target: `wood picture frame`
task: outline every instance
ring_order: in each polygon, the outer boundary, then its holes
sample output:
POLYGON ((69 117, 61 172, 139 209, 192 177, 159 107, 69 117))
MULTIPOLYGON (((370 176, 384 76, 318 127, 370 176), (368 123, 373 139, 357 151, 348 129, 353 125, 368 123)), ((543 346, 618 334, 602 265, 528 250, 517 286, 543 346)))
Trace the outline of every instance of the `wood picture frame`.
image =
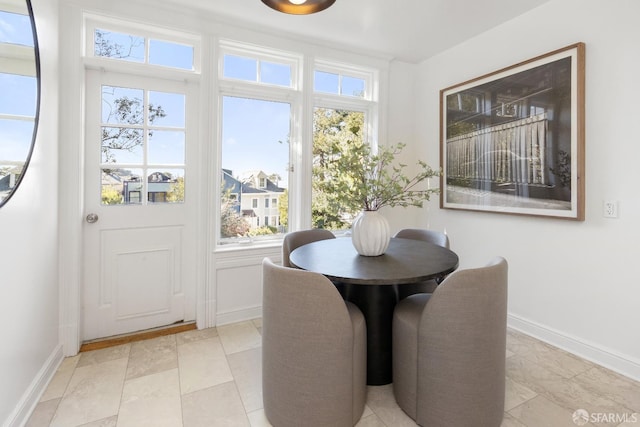
POLYGON ((550 217, 582 221, 584 217, 584 181, 585 49, 584 43, 577 43, 441 90, 440 95, 440 160, 442 168, 440 202, 440 208, 550 217))

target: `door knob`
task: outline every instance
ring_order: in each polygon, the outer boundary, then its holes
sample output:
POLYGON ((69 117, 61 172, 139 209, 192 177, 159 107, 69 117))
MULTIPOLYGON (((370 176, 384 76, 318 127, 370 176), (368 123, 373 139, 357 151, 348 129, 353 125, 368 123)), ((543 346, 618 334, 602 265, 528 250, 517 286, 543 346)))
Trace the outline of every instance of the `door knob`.
POLYGON ((91 213, 86 216, 86 221, 89 223, 93 223, 97 222, 99 218, 97 214, 93 213, 91 213))

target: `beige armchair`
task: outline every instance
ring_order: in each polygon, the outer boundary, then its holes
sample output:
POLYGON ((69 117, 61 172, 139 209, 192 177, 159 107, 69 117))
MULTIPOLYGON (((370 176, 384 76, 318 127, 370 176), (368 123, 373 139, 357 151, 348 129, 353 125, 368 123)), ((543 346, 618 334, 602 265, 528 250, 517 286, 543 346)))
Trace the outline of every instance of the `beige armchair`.
MULTIPOLYGON (((395 238, 401 238, 425 241, 449 249, 450 245, 448 236, 444 233, 437 231, 419 228, 409 228, 407 229, 403 229, 396 233, 395 238)), ((397 289, 398 295, 398 299, 401 300, 411 295, 418 293, 432 293, 442 280, 443 279, 435 280, 434 279, 417 283, 398 285, 397 289)))
POLYGON ((393 383, 395 398, 401 408, 421 426, 496 427, 500 426, 504 413, 507 292, 507 261, 499 256, 485 267, 454 272, 431 294, 415 294, 398 303, 394 311, 393 328, 393 383))
POLYGON ((318 426, 354 426, 362 415, 366 399, 366 327, 363 315, 356 306, 343 300, 334 285, 320 274, 276 265, 268 258, 263 261, 263 319, 262 327, 263 341, 262 350, 263 392, 264 411, 271 424, 278 427, 318 426))

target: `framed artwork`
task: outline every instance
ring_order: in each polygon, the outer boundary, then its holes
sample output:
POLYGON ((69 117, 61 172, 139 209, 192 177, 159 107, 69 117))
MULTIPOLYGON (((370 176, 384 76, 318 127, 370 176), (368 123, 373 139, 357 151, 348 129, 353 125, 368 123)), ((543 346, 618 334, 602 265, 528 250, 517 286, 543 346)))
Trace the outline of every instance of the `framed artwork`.
POLYGON ((574 220, 584 220, 584 129, 585 44, 578 43, 442 90, 440 94, 441 181, 440 208, 553 217, 574 220))

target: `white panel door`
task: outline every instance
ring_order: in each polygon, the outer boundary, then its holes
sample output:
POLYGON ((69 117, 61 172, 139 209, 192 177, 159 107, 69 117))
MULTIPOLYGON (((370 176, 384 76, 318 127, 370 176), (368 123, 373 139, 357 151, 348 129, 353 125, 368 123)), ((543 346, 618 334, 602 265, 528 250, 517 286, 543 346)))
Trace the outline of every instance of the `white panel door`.
POLYGON ((194 123, 196 99, 194 84, 87 70, 84 184, 85 212, 84 237, 83 339, 88 340, 147 329, 195 319, 196 261, 195 239, 196 219, 196 161, 190 162, 196 141, 194 123))

